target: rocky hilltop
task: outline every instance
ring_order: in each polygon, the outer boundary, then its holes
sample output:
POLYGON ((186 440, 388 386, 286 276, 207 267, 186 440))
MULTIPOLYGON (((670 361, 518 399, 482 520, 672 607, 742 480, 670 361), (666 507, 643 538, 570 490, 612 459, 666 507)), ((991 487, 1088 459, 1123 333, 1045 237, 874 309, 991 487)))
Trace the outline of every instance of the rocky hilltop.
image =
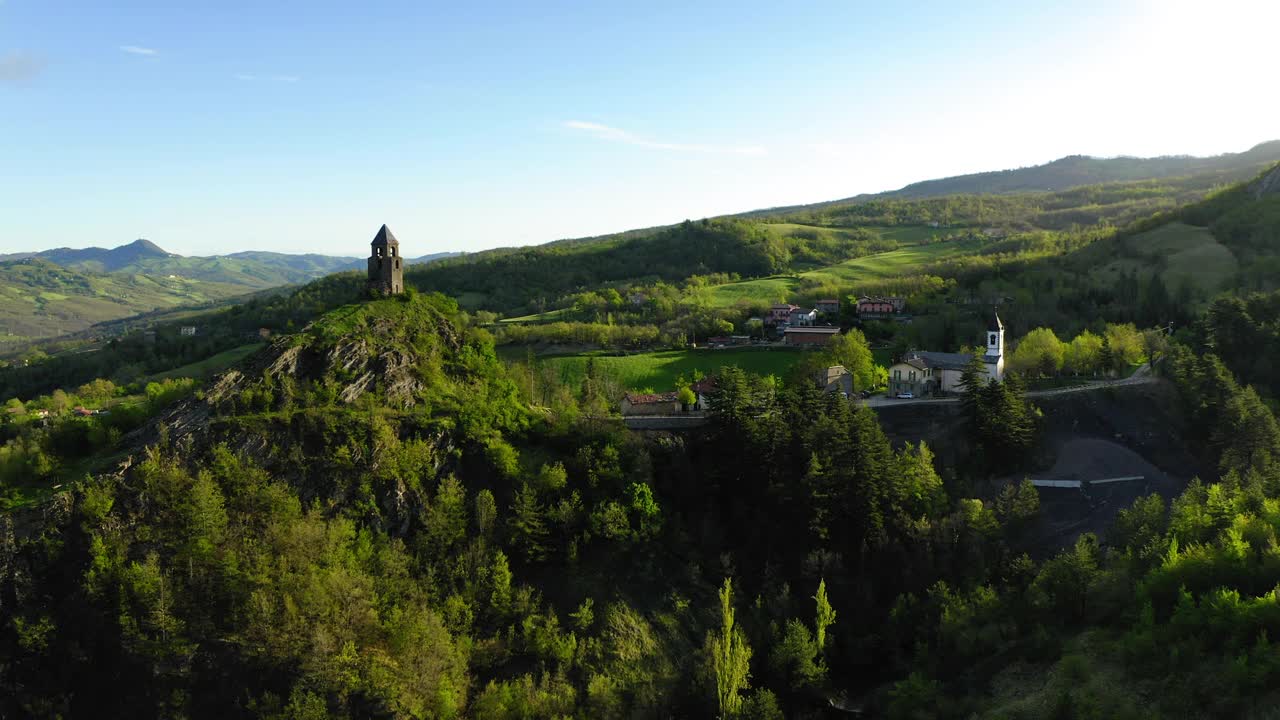
POLYGON ((149 445, 163 436, 173 442, 204 429, 213 417, 268 412, 286 405, 293 407, 301 398, 325 400, 349 407, 368 397, 376 397, 381 405, 406 411, 425 401, 426 392, 445 364, 452 364, 464 344, 460 331, 434 303, 418 299, 383 300, 342 308, 321 318, 298 334, 282 337, 238 366, 216 377, 204 393, 178 404, 135 433, 136 445, 149 445))
POLYGON ((1280 193, 1280 166, 1279 164, 1254 183, 1251 189, 1255 199, 1261 199, 1265 196, 1280 193))
POLYGON ((462 435, 478 429, 458 427, 462 406, 504 393, 508 389, 493 386, 500 374, 491 371, 497 360, 487 342, 468 333, 456 321, 457 306, 439 296, 416 295, 364 302, 331 312, 297 334, 281 338, 212 381, 203 392, 176 404, 127 438, 131 451, 115 472, 122 477, 155 446, 178 448, 181 457, 203 457, 221 446, 294 485, 307 501, 350 502, 354 492, 369 492, 371 522, 391 532, 406 532, 425 502, 424 490, 461 458, 462 435), (416 446, 423 463, 413 477, 384 465, 380 450, 406 443, 416 446), (381 475, 385 480, 360 489, 352 478, 381 475))

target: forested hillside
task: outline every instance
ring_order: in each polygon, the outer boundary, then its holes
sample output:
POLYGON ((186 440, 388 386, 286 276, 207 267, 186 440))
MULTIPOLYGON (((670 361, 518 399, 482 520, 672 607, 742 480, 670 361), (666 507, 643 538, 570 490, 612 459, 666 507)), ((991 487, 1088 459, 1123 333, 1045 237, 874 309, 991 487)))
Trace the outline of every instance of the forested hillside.
MULTIPOLYGON (((1 706, 7 714, 153 717, 815 717, 832 701, 894 717, 1115 717, 1244 716, 1260 708, 1280 660, 1269 642, 1270 563, 1280 432, 1268 407, 1202 347, 1169 349, 1165 365, 1194 427, 1214 428, 1188 446, 1218 471, 1171 503, 1154 496, 1121 513, 1103 545, 1086 535, 1060 556, 1034 561, 1022 549, 1039 510, 1035 489, 1015 482, 986 500, 967 494, 979 478, 1016 476, 1035 462, 1039 422, 1015 378, 999 386, 966 380, 962 452, 944 473, 923 443, 891 448, 872 412, 811 387, 727 371, 721 375, 705 433, 647 440, 608 421, 592 379, 552 391, 553 407, 533 406, 494 354, 492 341, 446 298, 411 295, 340 307, 297 335, 282 337, 235 370, 171 405, 158 387, 147 419, 113 434, 95 430, 117 417, 6 424, 8 463, 77 464, 99 474, 43 505, 4 517, 0 594, 12 620, 0 628, 1 706)), ((111 397, 110 385, 82 387, 79 398, 111 397)))

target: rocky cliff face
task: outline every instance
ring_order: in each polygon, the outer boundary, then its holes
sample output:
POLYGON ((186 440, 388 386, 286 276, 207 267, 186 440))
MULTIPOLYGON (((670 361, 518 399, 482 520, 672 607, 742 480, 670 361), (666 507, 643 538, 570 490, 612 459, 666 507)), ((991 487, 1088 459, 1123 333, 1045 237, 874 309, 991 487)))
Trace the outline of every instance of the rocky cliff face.
POLYGON ((150 445, 164 436, 173 442, 206 428, 214 414, 231 411, 246 394, 264 388, 329 386, 336 390, 336 400, 348 406, 371 394, 377 395, 379 405, 405 410, 418 404, 429 388, 424 369, 459 351, 462 343, 458 330, 447 319, 436 316, 433 323, 407 328, 394 317, 376 317, 351 334, 335 336, 309 328, 299 335, 281 338, 239 366, 214 378, 202 396, 183 401, 162 414, 156 421, 134 433, 134 445, 150 445))
POLYGON ((1261 178, 1250 188, 1255 198, 1260 199, 1267 195, 1280 194, 1280 166, 1277 166, 1261 178))
POLYGON ((124 477, 145 448, 162 443, 174 448, 178 456, 194 460, 220 444, 296 487, 306 502, 321 498, 341 504, 351 499, 356 475, 383 479, 372 484, 379 517, 370 521, 392 532, 405 532, 426 501, 421 489, 432 486, 454 456, 456 441, 449 431, 424 419, 414 408, 433 397, 443 376, 448 376, 464 342, 460 330, 439 312, 408 302, 388 299, 339 310, 295 336, 282 337, 237 367, 216 377, 201 394, 177 403, 125 439, 132 452, 118 467, 116 475, 124 477), (417 442, 425 461, 413 483, 379 471, 383 445, 402 441, 417 442), (347 413, 343 409, 366 402, 381 410, 376 422, 369 412, 347 413), (390 441, 376 438, 375 422, 387 423, 390 441), (346 454, 340 463, 333 457, 340 447, 346 454))

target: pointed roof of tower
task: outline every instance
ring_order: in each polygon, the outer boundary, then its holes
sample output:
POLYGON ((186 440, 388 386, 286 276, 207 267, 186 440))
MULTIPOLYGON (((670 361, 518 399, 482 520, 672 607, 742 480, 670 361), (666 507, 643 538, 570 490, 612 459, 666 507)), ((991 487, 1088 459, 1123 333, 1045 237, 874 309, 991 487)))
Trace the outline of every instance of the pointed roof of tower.
POLYGON ((1004 327, 1003 324, 998 315, 998 310, 994 309, 988 321, 988 331, 996 332, 1003 331, 1004 327))
POLYGON ((387 225, 383 224, 371 244, 374 246, 398 245, 398 241, 389 229, 387 225))

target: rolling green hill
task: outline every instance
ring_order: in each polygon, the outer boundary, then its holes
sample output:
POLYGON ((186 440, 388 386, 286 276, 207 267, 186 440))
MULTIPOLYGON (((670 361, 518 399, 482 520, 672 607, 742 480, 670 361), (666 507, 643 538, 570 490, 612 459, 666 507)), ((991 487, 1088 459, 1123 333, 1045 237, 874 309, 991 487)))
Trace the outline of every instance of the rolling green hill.
POLYGON ((209 303, 245 293, 247 289, 240 285, 119 272, 115 273, 96 273, 71 270, 39 258, 0 262, 0 342, 52 337, 84 329, 96 323, 122 318, 157 309, 209 303))
MULTIPOLYGON (((0 256, 0 344, 20 344, 31 339, 55 337, 83 330, 93 325, 186 306, 196 307, 285 286, 303 284, 333 273, 364 269, 364 258, 251 251, 219 256, 185 257, 170 253, 149 241, 141 239, 115 248, 56 249, 34 253, 19 253, 0 256)), ((407 260, 411 264, 426 264, 455 253, 435 253, 407 260)))
POLYGON ((1195 176, 1207 180, 1210 185, 1229 185, 1252 178, 1265 168, 1280 161, 1280 139, 1259 144, 1244 152, 1209 157, 1173 156, 1150 158, 1123 157, 1099 158, 1081 155, 1069 156, 1041 165, 1024 168, 976 173, 917 182, 896 190, 805 205, 762 209, 739 215, 743 217, 784 215, 799 212, 813 212, 837 206, 862 204, 880 200, 924 199, 952 195, 978 195, 1053 192, 1084 186, 1134 182, 1195 176))
MULTIPOLYGON (((1100 282, 1115 282, 1123 275, 1133 275, 1148 281, 1153 273, 1159 273, 1166 287, 1177 288, 1187 284, 1197 287, 1207 297, 1223 289, 1225 284, 1237 274, 1239 267, 1238 259, 1229 249, 1217 240, 1208 228, 1189 225, 1181 222, 1172 222, 1151 230, 1118 240, 1116 247, 1107 249, 1107 257, 1099 257, 1095 264, 1095 272, 1100 282)), ((1103 250, 1101 245, 1095 252, 1103 250)))
POLYGON ((33 254, 67 268, 97 272, 109 272, 117 270, 149 260, 162 259, 176 257, 148 240, 139 239, 131 243, 110 249, 94 247, 81 249, 60 248, 33 254))

